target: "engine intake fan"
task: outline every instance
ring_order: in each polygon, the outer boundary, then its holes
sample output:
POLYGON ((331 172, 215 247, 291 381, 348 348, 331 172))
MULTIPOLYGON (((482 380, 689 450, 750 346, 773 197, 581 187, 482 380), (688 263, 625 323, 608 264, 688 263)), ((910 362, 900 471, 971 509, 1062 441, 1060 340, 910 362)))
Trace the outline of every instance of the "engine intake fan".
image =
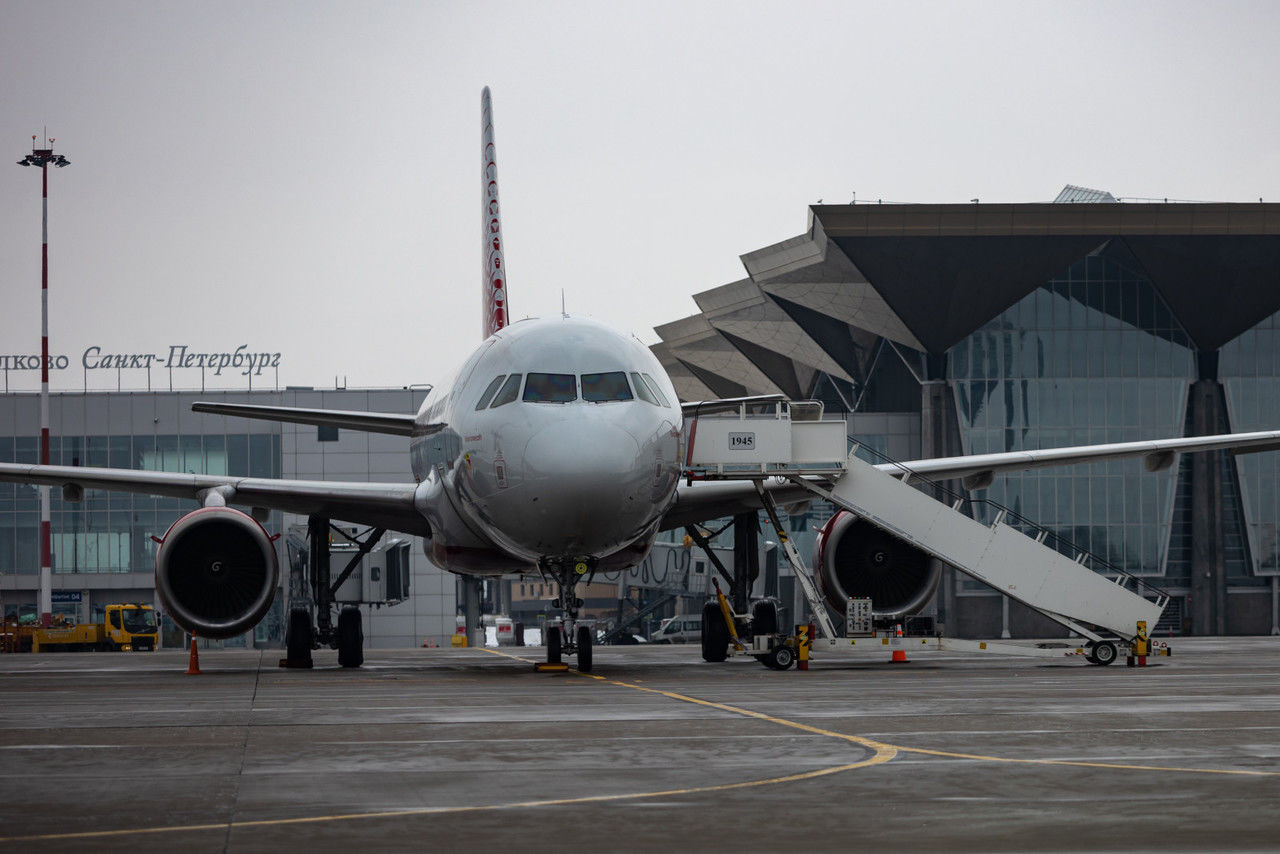
POLYGON ((156 554, 156 588, 167 613, 184 630, 204 638, 219 639, 231 637, 251 629, 262 619, 274 600, 278 582, 278 561, 275 546, 262 526, 247 514, 225 506, 202 508, 179 518, 166 533, 156 554))
POLYGON ((858 517, 842 510, 834 516, 819 533, 815 543, 814 563, 820 588, 828 604, 839 613, 844 614, 847 598, 872 598, 873 614, 879 617, 900 617, 916 613, 928 603, 936 590, 941 576, 941 563, 932 559, 929 554, 858 517))

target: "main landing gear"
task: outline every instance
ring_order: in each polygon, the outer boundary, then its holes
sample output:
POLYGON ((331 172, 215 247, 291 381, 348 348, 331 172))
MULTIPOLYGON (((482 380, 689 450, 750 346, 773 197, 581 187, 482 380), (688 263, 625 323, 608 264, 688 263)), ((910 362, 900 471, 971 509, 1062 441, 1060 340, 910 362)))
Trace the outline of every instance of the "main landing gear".
POLYGON ((593 661, 594 627, 589 623, 579 625, 579 611, 584 603, 576 594, 577 583, 585 580, 589 582, 594 573, 596 562, 591 558, 577 559, 542 559, 539 566, 542 573, 556 583, 560 595, 550 603, 553 608, 561 609, 564 614, 563 620, 548 626, 547 641, 547 664, 562 664, 562 657, 576 655, 578 672, 591 673, 593 661))
POLYGON ((281 666, 305 668, 313 667, 312 651, 323 646, 337 649, 339 664, 345 668, 360 667, 363 662, 363 632, 361 611, 354 604, 340 607, 336 628, 332 620, 332 612, 339 604, 334 600, 338 590, 352 573, 365 555, 371 551, 386 531, 380 528, 370 530, 363 540, 348 538, 359 547, 336 579, 331 577, 330 562, 330 519, 312 515, 308 520, 307 546, 305 570, 298 566, 294 572, 305 571, 305 577, 291 578, 291 595, 295 603, 289 614, 286 633, 287 658, 281 660, 281 666), (314 622, 310 602, 306 602, 305 591, 309 591, 314 607, 314 622))

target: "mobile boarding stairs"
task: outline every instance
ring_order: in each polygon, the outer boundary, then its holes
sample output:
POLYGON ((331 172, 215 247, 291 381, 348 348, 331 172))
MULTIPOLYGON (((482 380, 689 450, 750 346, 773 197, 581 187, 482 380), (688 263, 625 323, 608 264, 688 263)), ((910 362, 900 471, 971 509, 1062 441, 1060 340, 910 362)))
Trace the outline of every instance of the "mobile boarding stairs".
POLYGON ((695 418, 688 425, 688 452, 685 476, 694 479, 742 479, 754 482, 827 644, 836 644, 837 633, 812 577, 778 521, 775 503, 763 484, 768 478, 781 477, 886 531, 1097 644, 1113 644, 1108 632, 1124 644, 1137 638, 1139 621, 1154 627, 1169 597, 1123 571, 1110 578, 1088 567, 1089 554, 1079 553, 1074 559, 1045 544, 1048 530, 1033 538, 1004 523, 1007 511, 1001 509, 990 526, 959 512, 963 498, 950 506, 909 485, 910 473, 900 467, 870 465, 848 450, 845 421, 821 421, 821 405, 814 402, 779 403, 760 415, 745 403, 733 411, 695 418))

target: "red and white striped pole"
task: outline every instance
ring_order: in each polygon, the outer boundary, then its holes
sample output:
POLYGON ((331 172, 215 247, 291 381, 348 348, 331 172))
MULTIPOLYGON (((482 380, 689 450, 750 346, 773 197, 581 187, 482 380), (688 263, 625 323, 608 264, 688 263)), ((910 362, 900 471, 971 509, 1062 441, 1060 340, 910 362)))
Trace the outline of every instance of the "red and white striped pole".
MULTIPOLYGON (((48 307, 48 167, 50 163, 60 167, 70 164, 64 156, 52 154, 52 139, 47 139, 47 149, 35 149, 33 135, 33 152, 18 163, 23 166, 38 165, 42 171, 42 312, 40 423, 41 427, 40 465, 49 465, 50 461, 48 307)), ((39 610, 41 626, 48 627, 52 620, 52 577, 50 486, 39 486, 41 515, 40 548, 41 560, 39 580, 39 610)))

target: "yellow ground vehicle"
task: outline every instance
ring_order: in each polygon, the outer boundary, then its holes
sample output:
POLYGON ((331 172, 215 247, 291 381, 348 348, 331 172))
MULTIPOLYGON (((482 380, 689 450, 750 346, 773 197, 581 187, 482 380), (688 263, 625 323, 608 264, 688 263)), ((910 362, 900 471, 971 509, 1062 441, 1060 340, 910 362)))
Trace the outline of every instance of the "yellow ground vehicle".
POLYGON ((32 652, 67 650, 129 651, 154 650, 158 644, 158 625, 154 610, 151 605, 128 604, 112 604, 105 607, 104 622, 57 627, 31 629, 31 648, 32 652))

